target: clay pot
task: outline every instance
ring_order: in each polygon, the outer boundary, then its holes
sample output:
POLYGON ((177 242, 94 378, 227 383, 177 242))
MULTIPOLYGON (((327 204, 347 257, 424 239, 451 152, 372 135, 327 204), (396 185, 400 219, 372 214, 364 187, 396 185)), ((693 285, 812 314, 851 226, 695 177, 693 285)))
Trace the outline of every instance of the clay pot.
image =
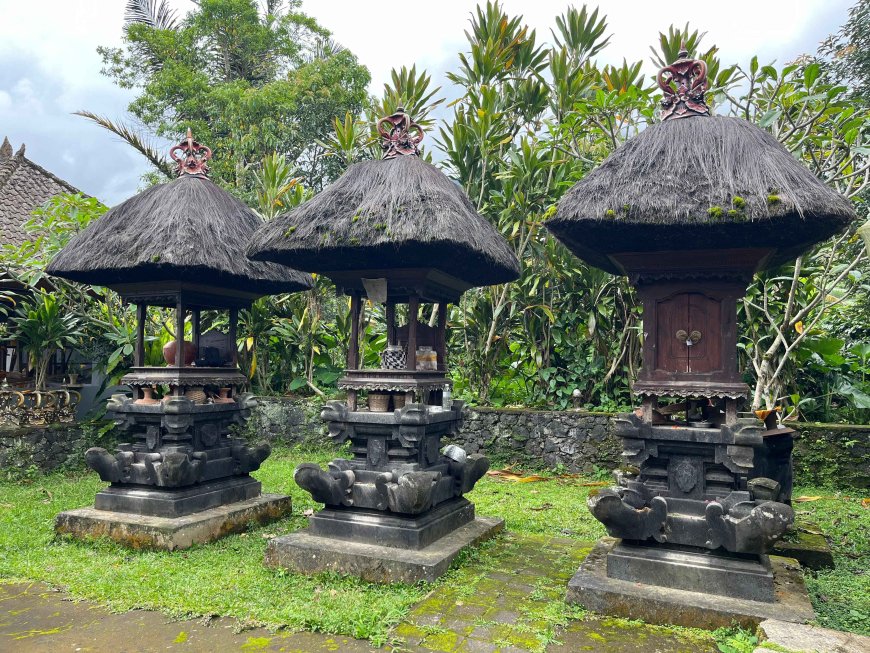
POLYGON ((230 398, 231 388, 229 387, 224 387, 219 389, 219 397, 214 400, 215 403, 234 403, 235 401, 231 396, 230 398))
POLYGON ((152 387, 148 387, 141 388, 143 395, 143 397, 134 401, 133 403, 139 405, 154 405, 160 403, 158 399, 153 396, 154 392, 152 387))
POLYGON ((392 395, 393 409, 397 410, 404 407, 406 402, 405 392, 395 393, 392 395))
MULTIPOLYGON (((176 354, 177 348, 176 341, 172 340, 163 347, 163 356, 168 365, 176 365, 176 354)), ((184 359, 184 365, 187 366, 191 365, 196 358, 197 354, 197 349, 193 343, 189 341, 184 341, 183 347, 184 359)))

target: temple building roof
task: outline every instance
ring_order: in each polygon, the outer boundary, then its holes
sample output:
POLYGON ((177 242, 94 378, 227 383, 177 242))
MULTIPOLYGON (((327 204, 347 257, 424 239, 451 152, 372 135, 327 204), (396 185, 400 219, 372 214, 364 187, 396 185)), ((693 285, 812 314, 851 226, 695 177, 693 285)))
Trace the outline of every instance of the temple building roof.
POLYGON ((22 227, 31 217, 32 212, 54 196, 65 193, 80 193, 78 189, 35 163, 26 157, 24 144, 14 153, 8 138, 4 138, 0 151, 0 245, 8 244, 18 246, 30 238, 22 227))

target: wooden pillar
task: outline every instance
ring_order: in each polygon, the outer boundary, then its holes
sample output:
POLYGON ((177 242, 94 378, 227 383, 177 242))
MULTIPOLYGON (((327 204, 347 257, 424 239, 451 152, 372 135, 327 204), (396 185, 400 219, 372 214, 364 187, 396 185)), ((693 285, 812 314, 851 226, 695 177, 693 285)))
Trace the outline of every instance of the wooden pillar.
POLYGON ((238 365, 237 329, 238 317, 238 308, 231 308, 229 311, 229 333, 228 335, 230 350, 231 361, 234 366, 238 365))
POLYGON ((136 303, 137 336, 134 360, 134 367, 140 367, 144 366, 145 356, 145 326, 147 311, 147 304, 143 303, 136 303))
POLYGON ((387 339, 387 345, 393 345, 397 344, 396 329, 395 306, 395 301, 387 301, 385 309, 386 317, 387 339))
POLYGON ((199 354, 200 336, 200 324, 201 312, 198 308, 191 311, 192 331, 192 341, 199 354))
POLYGON ((185 323, 185 312, 183 304, 180 298, 179 298, 176 305, 176 356, 175 361, 176 367, 183 367, 184 363, 184 345, 185 323))
POLYGON ((445 301, 438 304, 438 313, 437 336, 436 344, 437 364, 437 369, 444 372, 447 368, 446 351, 446 337, 447 317, 448 305, 445 301))
POLYGON ((412 295, 409 298, 408 347, 406 362, 407 361, 406 369, 413 371, 416 370, 417 327, 419 307, 419 297, 412 295))
POLYGON ((351 325, 350 342, 348 343, 347 362, 347 369, 352 370, 360 369, 359 353, 360 355, 359 344, 359 327, 361 303, 360 293, 354 290, 351 295, 351 325))

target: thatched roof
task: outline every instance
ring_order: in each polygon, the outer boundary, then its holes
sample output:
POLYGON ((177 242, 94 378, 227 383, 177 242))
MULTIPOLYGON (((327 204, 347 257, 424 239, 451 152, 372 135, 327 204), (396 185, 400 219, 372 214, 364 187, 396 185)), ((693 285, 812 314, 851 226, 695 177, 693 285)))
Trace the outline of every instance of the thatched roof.
POLYGON ((47 269, 49 274, 93 285, 108 286, 149 281, 184 281, 264 295, 308 289, 314 285, 310 275, 280 265, 251 262, 244 254, 251 236, 263 222, 259 216, 241 202, 203 176, 185 174, 171 182, 154 186, 114 207, 79 234, 53 259, 47 269))
POLYGON ((570 189, 559 203, 556 215, 546 223, 547 228, 574 253, 591 264, 614 273, 620 272, 606 255, 619 252, 764 247, 777 248, 767 265, 779 264, 843 229, 856 215, 850 202, 819 180, 766 131, 740 118, 709 116, 667 120, 651 126, 619 147, 596 169, 570 189))
POLYGON ((511 281, 519 276, 519 264, 512 250, 496 229, 477 213, 463 191, 438 169, 416 156, 404 155, 391 159, 375 160, 355 164, 340 178, 312 199, 266 224, 255 235, 247 252, 253 259, 278 262, 311 272, 406 268, 437 268, 473 286, 482 286, 511 281))

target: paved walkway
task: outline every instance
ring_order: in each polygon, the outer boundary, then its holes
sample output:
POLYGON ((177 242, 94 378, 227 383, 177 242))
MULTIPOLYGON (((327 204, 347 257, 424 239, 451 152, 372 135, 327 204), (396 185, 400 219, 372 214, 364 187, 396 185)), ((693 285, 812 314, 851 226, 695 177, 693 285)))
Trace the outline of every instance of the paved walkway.
MULTIPOLYGON (((532 651, 572 653, 581 651, 631 653, 715 653, 718 649, 710 642, 699 643, 660 629, 630 625, 621 620, 591 618, 562 601, 568 580, 588 551, 574 539, 507 535, 488 551, 486 558, 465 566, 450 587, 438 587, 412 610, 406 621, 395 628, 387 650, 399 652, 514 653, 532 651)), ((304 652, 338 651, 351 653, 375 651, 368 643, 346 637, 309 633, 270 633, 262 629, 233 633, 233 619, 173 621, 159 612, 139 611, 113 614, 96 604, 70 601, 64 594, 39 583, 0 586, 0 653, 149 653, 164 652, 205 653, 265 651, 304 652)))

